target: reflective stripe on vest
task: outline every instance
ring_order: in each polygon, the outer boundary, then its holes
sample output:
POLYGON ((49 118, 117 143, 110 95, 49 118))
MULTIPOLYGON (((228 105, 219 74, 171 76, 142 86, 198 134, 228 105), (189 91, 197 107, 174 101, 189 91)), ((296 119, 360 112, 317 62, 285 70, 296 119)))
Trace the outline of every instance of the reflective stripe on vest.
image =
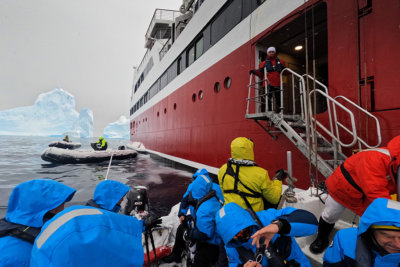
POLYGON ((100 210, 96 209, 77 209, 64 214, 60 217, 53 221, 41 234, 37 240, 36 243, 37 248, 40 249, 41 247, 51 236, 54 233, 62 226, 72 219, 79 216, 90 215, 98 215, 103 214, 100 210))
POLYGON ((391 160, 391 156, 389 150, 387 149, 380 148, 376 148, 374 149, 369 149, 361 151, 361 152, 368 151, 374 151, 379 152, 386 155, 390 157, 390 161, 391 160))

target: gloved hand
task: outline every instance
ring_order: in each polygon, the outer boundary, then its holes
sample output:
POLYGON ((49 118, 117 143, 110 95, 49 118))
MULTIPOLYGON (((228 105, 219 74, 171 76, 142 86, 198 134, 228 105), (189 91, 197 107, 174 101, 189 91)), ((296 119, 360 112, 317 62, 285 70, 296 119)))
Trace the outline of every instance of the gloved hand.
POLYGON ((283 181, 283 179, 285 179, 288 175, 288 174, 285 170, 281 169, 280 169, 278 170, 277 170, 273 179, 274 181, 275 179, 278 180, 283 181))
POLYGON ((156 227, 160 227, 162 222, 162 219, 158 217, 150 217, 146 219, 145 220, 145 226, 146 230, 149 230, 156 227))
POLYGON ((254 70, 250 70, 249 73, 250 75, 254 73, 254 70))

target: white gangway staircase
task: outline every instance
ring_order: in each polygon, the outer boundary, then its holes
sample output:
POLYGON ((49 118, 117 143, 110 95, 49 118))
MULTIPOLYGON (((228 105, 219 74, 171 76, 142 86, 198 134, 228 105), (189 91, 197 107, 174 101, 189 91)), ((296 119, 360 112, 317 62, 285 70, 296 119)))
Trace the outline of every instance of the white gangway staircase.
POLYGON ((350 148, 357 145, 359 149, 380 147, 381 137, 379 120, 369 112, 344 96, 330 96, 328 88, 310 75, 301 75, 286 67, 281 73, 280 105, 276 105, 273 98, 271 108, 266 100, 270 93, 263 88, 263 81, 267 88, 268 82, 266 75, 266 70, 264 70, 264 80, 258 81, 254 74, 250 74, 246 113, 245 118, 253 120, 263 128, 272 138, 276 139, 279 132, 285 135, 296 147, 318 170, 324 177, 328 177, 338 165, 346 159, 346 155, 342 152, 342 148, 350 148), (377 144, 370 144, 358 134, 357 123, 355 119, 354 110, 373 120, 375 124, 377 144), (315 105, 324 105, 326 110, 320 114, 314 105, 314 98, 318 99, 315 105), (272 132, 272 126, 276 129, 272 132), (277 106, 282 107, 277 110, 277 106))

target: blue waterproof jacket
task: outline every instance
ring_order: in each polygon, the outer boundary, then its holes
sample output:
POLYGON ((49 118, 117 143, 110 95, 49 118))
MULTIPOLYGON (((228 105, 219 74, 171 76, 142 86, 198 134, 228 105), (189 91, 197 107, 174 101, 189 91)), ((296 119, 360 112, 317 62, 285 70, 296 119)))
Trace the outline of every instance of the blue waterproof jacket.
POLYGON ((203 175, 198 177, 192 183, 192 189, 191 193, 193 198, 197 201, 197 204, 193 214, 194 224, 193 228, 190 232, 190 239, 194 241, 206 242, 211 244, 218 245, 220 244, 221 240, 215 230, 215 215, 218 211, 223 205, 223 201, 219 200, 216 192, 212 189, 213 185, 210 179, 203 175))
POLYGON ((144 254, 142 244, 142 230, 143 222, 131 216, 121 215, 108 211, 86 206, 72 206, 59 213, 44 225, 40 234, 35 241, 32 251, 30 267, 43 266, 75 266, 142 266, 144 261, 144 254))
MULTIPOLYGON (((39 228, 43 226, 45 214, 51 210, 72 199, 73 195, 75 194, 76 190, 56 181, 48 179, 37 179, 22 183, 14 188, 9 199, 7 213, 5 219, 8 222, 26 226, 39 228)), ((29 266, 32 247, 31 243, 12 236, 5 236, 0 238, 0 266, 29 266)))
POLYGON ((109 211, 118 212, 120 209, 118 202, 127 194, 130 189, 130 187, 120 182, 112 180, 106 180, 99 183, 96 187, 94 193, 93 200, 91 200, 86 204, 88 205, 104 209, 109 211))
POLYGON ((400 227, 400 203, 398 202, 383 198, 379 198, 374 200, 366 210, 361 218, 360 223, 358 228, 350 228, 341 230, 336 234, 333 242, 329 248, 325 251, 323 266, 361 266, 398 267, 400 264, 400 253, 388 254, 383 256, 367 245, 361 235, 366 232, 370 227, 372 225, 387 225, 400 227))
MULTIPOLYGON (((252 240, 251 237, 247 243, 236 243, 232 240, 235 235, 242 230, 253 225, 253 233, 260 229, 250 213, 235 203, 231 202, 226 204, 216 215, 216 222, 217 232, 222 238, 225 244, 227 255, 229 259, 229 267, 238 266, 247 262, 242 262, 239 252, 242 248, 254 254, 256 251, 256 246, 251 245, 252 240)), ((301 250, 294 238, 297 237, 311 235, 316 232, 318 222, 314 215, 307 211, 303 210, 298 210, 288 207, 280 210, 270 209, 256 212, 263 226, 267 226, 274 220, 279 219, 286 220, 290 225, 290 232, 284 235, 292 238, 286 239, 288 244, 280 244, 287 252, 286 261, 294 260, 302 266, 311 266, 310 262, 301 250)), ((271 241, 273 245, 281 235, 277 233, 271 241)), ((262 262, 262 266, 270 266, 265 256, 262 262)))
MULTIPOLYGON (((194 212, 194 206, 189 204, 189 199, 190 193, 192 190, 192 184, 189 184, 188 188, 187 189, 182 198, 178 214, 178 217, 182 216, 186 216, 186 215, 189 209, 191 214, 195 213, 194 212)), ((192 176, 193 180, 200 176, 204 176, 210 180, 211 182, 211 179, 207 170, 203 168, 204 169, 198 169, 192 176)), ((218 198, 219 199, 224 202, 224 199, 222 191, 219 185, 215 183, 212 183, 212 190, 215 190, 218 198)))

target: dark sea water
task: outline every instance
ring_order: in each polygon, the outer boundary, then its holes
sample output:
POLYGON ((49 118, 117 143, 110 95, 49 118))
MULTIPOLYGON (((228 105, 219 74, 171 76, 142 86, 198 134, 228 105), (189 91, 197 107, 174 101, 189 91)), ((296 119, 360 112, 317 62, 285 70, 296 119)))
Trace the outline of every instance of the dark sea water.
MULTIPOLYGON (((40 155, 47 148, 49 143, 61 139, 46 137, 0 136, 0 218, 5 216, 9 196, 14 187, 20 183, 31 179, 48 178, 56 180, 76 189, 77 192, 72 200, 65 206, 84 204, 93 196, 94 188, 106 175, 109 162, 82 164, 53 164, 42 160, 40 155)), ((109 172, 108 179, 116 180, 128 185, 143 185, 148 187, 151 210, 158 215, 167 215, 171 207, 179 202, 182 196, 191 180, 192 173, 176 167, 170 163, 154 158, 147 154, 138 154, 138 158, 118 161, 114 159, 109 172)), ((128 140, 118 140, 112 139, 108 141, 108 149, 115 149, 119 146, 127 144, 128 140)), ((90 142, 96 141, 89 139, 72 139, 73 142, 79 142, 83 145, 80 149, 90 149, 90 142)))

